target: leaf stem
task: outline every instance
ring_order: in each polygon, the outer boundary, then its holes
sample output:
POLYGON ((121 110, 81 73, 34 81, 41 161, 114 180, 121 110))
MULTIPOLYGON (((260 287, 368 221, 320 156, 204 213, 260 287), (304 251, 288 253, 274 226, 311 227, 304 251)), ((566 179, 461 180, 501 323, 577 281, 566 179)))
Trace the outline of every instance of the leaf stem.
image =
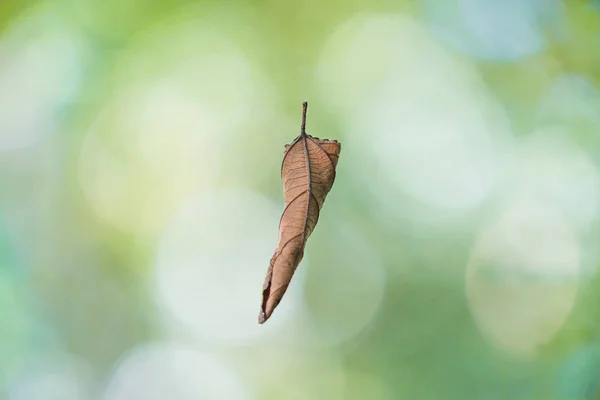
POLYGON ((300 131, 301 136, 306 136, 306 120, 308 104, 307 101, 303 101, 302 104, 302 116, 301 129, 301 133, 300 131))

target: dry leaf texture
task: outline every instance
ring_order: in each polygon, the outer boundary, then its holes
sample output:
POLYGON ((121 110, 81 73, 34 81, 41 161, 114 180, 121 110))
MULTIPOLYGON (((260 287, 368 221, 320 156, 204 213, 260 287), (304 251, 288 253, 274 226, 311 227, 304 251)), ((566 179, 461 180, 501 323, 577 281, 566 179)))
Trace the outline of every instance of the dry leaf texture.
POLYGON ((285 204, 279 227, 279 243, 272 257, 264 284, 262 305, 258 323, 264 323, 271 315, 281 300, 288 286, 297 267, 303 258, 305 246, 308 238, 315 228, 326 197, 334 182, 339 154, 341 147, 336 140, 321 139, 307 135, 305 130, 307 103, 303 102, 302 126, 300 135, 290 144, 285 146, 281 173, 284 189, 284 196, 285 204))

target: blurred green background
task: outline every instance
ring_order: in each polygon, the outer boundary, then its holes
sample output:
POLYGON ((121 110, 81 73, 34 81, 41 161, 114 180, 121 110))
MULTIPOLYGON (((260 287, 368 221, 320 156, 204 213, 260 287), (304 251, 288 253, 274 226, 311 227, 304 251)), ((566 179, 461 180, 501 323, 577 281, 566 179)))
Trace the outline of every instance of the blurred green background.
POLYGON ((0 398, 9 400, 308 399, 483 399, 600 399, 600 282, 598 278, 600 221, 600 2, 580 0, 355 1, 1 0, 0 5, 0 398), (283 203, 280 167, 284 146, 299 133, 301 100, 309 100, 307 131, 314 136, 339 140, 343 144, 336 180, 291 286, 272 318, 263 327, 257 324, 263 280, 278 237, 277 226, 283 203))

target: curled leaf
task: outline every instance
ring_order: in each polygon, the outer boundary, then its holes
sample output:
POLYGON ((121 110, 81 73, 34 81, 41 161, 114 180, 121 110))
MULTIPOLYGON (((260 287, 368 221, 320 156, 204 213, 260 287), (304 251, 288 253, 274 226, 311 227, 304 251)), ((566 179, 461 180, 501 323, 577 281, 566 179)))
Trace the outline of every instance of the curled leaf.
POLYGON ((259 317, 259 323, 263 323, 270 317, 282 298, 288 286, 297 267, 303 258, 305 246, 308 238, 315 228, 326 197, 334 182, 337 164, 341 147, 337 141, 317 138, 306 134, 305 128, 306 122, 307 102, 303 102, 303 108, 301 132, 290 144, 285 146, 281 172, 284 189, 285 206, 279 225, 279 242, 277 248, 272 256, 263 288, 263 296, 261 309, 259 317))

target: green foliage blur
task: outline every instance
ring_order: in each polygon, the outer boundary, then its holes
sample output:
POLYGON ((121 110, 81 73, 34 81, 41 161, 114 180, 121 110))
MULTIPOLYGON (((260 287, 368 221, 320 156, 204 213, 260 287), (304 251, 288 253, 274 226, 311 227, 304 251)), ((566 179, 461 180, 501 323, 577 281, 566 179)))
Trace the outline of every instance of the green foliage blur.
POLYGON ((446 2, 420 1, 124 0, 1 0, 0 5, 0 398, 9 400, 276 399, 513 399, 591 399, 600 396, 598 252, 600 225, 600 2, 547 0, 446 2), (263 327, 257 324, 263 280, 278 237, 277 228, 283 202, 280 167, 284 146, 299 133, 301 102, 308 99, 308 134, 341 141, 342 150, 335 183, 308 244, 305 257, 277 311, 263 327))

